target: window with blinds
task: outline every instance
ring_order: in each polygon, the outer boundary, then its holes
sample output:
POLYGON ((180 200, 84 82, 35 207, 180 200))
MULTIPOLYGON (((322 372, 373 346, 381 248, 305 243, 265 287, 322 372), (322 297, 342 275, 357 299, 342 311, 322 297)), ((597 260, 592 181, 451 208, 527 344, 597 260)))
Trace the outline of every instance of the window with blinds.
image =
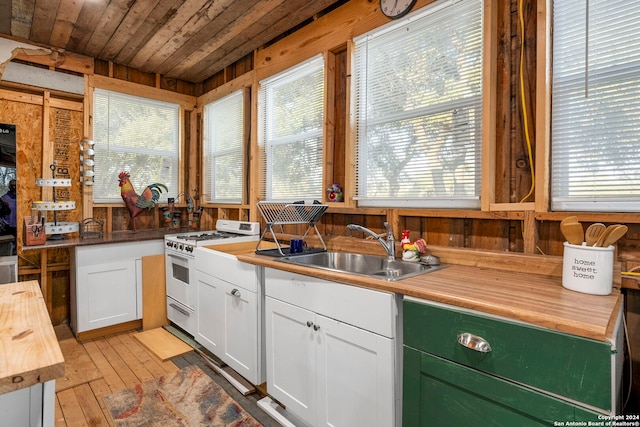
POLYGON ((360 206, 392 206, 450 208, 479 208, 481 165, 483 42, 483 0, 439 0, 402 19, 355 39, 354 85, 357 123, 357 198, 360 206))
POLYGON ((132 184, 139 195, 147 185, 154 183, 163 183, 170 191, 161 195, 161 200, 166 201, 167 197, 176 197, 179 192, 179 105, 98 89, 94 90, 94 111, 93 122, 95 159, 94 202, 118 202, 122 201, 118 184, 118 174, 123 171, 130 172, 132 184))
POLYGON ((204 109, 204 124, 203 143, 204 174, 203 197, 206 202, 215 203, 241 203, 242 197, 244 171, 243 166, 244 114, 243 90, 239 90, 227 96, 206 105, 204 109))
POLYGON ((283 202, 301 199, 316 199, 321 200, 323 192, 322 184, 323 168, 324 74, 324 57, 319 55, 306 62, 271 77, 260 82, 259 103, 259 144, 263 154, 262 199, 283 202))
POLYGON ((589 211, 640 211, 640 2, 623 0, 555 0, 553 4, 553 34, 551 154, 552 167, 551 180, 553 210, 589 211))

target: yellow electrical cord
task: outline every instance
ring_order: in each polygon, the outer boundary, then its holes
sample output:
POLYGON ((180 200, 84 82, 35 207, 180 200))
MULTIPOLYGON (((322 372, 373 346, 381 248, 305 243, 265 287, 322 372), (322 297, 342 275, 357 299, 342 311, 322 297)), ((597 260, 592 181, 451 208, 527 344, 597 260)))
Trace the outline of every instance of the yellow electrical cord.
MULTIPOLYGON (((523 12, 523 0, 518 0, 518 14, 520 26, 521 47, 520 54, 519 81, 520 85, 521 101, 523 116, 523 122, 524 134, 527 147, 528 156, 531 173, 531 186, 529 192, 521 199, 520 203, 524 202, 533 194, 535 186, 535 169, 532 152, 531 139, 529 134, 528 113, 526 102, 524 79, 524 71, 525 65, 524 54, 525 50, 524 46, 525 42, 525 32, 523 12)), ((545 254, 537 244, 536 248, 541 254, 545 254)))
POLYGON ((519 0, 518 5, 518 15, 520 23, 521 33, 520 69, 520 81, 521 101, 523 113, 523 123, 525 138, 527 146, 529 160, 529 164, 531 172, 531 186, 528 194, 519 202, 522 203, 528 199, 533 193, 535 186, 535 171, 532 152, 531 139, 529 134, 528 121, 528 115, 525 96, 524 75, 524 46, 525 40, 524 21, 522 8, 523 0, 519 0))

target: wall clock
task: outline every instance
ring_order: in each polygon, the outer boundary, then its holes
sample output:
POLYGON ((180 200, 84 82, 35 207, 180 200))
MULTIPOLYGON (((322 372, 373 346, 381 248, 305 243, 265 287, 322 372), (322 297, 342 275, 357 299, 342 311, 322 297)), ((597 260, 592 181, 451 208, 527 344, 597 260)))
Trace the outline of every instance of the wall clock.
POLYGON ((380 8, 383 14, 388 17, 394 19, 400 18, 408 13, 412 8, 415 4, 417 0, 380 0, 380 8))

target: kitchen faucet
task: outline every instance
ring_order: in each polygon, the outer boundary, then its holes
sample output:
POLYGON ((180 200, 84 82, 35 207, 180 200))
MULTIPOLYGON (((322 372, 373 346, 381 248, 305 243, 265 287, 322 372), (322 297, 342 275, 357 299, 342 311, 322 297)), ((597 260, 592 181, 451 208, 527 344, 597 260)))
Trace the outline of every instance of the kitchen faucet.
POLYGON ((367 233, 377 240, 381 244, 385 250, 387 254, 387 259, 392 262, 395 258, 395 241, 392 229, 388 223, 384 221, 384 225, 387 231, 387 241, 384 240, 383 236, 377 234, 371 230, 359 225, 355 224, 349 224, 346 226, 348 230, 361 231, 367 233))

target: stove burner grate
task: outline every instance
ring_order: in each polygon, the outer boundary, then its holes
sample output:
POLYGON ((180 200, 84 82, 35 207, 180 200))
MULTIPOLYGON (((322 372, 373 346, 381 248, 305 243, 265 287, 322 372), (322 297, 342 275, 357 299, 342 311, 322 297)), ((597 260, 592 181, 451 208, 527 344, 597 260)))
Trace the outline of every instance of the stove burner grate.
POLYGON ((241 235, 233 233, 218 231, 211 232, 193 235, 179 235, 175 237, 178 239, 190 241, 199 241, 214 240, 241 236, 241 235))

